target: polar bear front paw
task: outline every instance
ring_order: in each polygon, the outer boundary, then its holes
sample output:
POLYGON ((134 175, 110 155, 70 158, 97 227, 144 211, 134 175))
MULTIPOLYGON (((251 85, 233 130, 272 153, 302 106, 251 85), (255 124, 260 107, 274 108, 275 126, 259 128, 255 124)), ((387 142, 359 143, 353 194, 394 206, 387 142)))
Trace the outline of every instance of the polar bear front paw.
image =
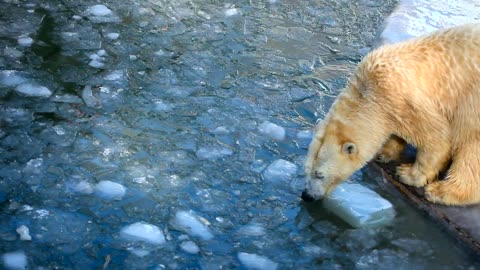
POLYGON ((396 173, 399 178, 400 182, 401 182, 407 185, 417 187, 422 187, 426 185, 427 183, 427 179, 425 175, 419 170, 417 168, 414 164, 403 164, 401 165, 396 167, 396 173))

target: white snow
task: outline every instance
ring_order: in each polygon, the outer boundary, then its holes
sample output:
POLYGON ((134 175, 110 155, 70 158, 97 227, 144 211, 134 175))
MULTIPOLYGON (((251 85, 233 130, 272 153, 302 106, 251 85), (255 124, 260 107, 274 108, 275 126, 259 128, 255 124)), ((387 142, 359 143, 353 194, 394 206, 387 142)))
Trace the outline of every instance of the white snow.
POLYGON ((41 97, 50 97, 53 93, 46 87, 30 83, 24 83, 19 85, 14 89, 18 92, 28 96, 41 97))
POLYGON ((226 10, 225 11, 225 15, 226 17, 230 17, 238 14, 239 13, 238 9, 234 8, 230 8, 226 10))
POLYGON ((108 33, 106 34, 107 38, 111 40, 115 40, 119 38, 120 34, 118 33, 114 33, 115 32, 111 33, 108 33))
POLYGON ((18 76, 18 72, 14 70, 2 70, 4 71, 0 71, 0 85, 5 86, 15 86, 19 84, 23 83, 27 80, 25 78, 19 75, 18 76))
POLYGON ((323 205, 329 210, 341 218, 355 228, 364 227, 375 227, 390 223, 395 218, 395 211, 391 203, 383 198, 377 193, 362 185, 357 183, 344 182, 335 188, 323 201, 323 205))
POLYGON ((89 13, 95 16, 103 16, 110 15, 112 12, 109 8, 104 5, 99 4, 97 5, 92 6, 88 9, 89 13))
POLYGON ((153 244, 158 245, 165 243, 166 241, 165 237, 163 233, 157 226, 143 222, 137 222, 122 228, 120 233, 121 237, 127 240, 132 241, 140 241, 153 244))
POLYGON ((239 252, 237 257, 242 264, 243 265, 248 269, 257 270, 273 270, 277 269, 278 265, 278 263, 274 262, 266 257, 255 254, 240 252, 239 252))
POLYGON ((17 38, 17 41, 20 46, 27 47, 31 46, 33 43, 33 39, 27 36, 21 36, 17 38))
POLYGON ((180 244, 180 248, 186 252, 188 253, 195 254, 199 253, 200 250, 197 244, 192 241, 185 241, 180 244))
POLYGON ((297 172, 297 167, 294 163, 281 159, 273 161, 265 170, 264 169, 263 175, 266 180, 271 181, 285 181, 291 179, 297 172))
POLYGON ((178 211, 175 215, 175 219, 174 221, 175 225, 179 230, 183 231, 191 236, 199 237, 205 240, 209 240, 213 238, 213 235, 205 224, 199 220, 199 218, 190 212, 184 211, 178 211))
POLYGON ((285 135, 286 133, 284 128, 271 122, 265 121, 260 125, 259 130, 262 133, 270 137, 275 140, 280 141, 285 139, 285 135))
POLYGON ((2 257, 3 263, 6 268, 9 269, 15 270, 20 269, 25 269, 27 265, 27 258, 25 252, 20 250, 21 251, 16 251, 3 254, 2 257))
POLYGON ((98 196, 106 199, 115 200, 120 200, 124 196, 126 192, 126 188, 122 185, 118 183, 106 180, 105 180, 98 182, 95 188, 95 192, 98 196))
POLYGON ((22 225, 16 229, 16 231, 19 235, 20 236, 20 240, 25 241, 31 241, 32 239, 32 237, 30 235, 29 228, 27 226, 23 225, 22 225))
POLYGON ((478 22, 480 19, 480 10, 476 1, 466 0, 426 0, 420 1, 402 0, 391 14, 385 20, 379 39, 379 45, 399 42, 412 37, 416 37, 436 30, 466 23, 478 22))

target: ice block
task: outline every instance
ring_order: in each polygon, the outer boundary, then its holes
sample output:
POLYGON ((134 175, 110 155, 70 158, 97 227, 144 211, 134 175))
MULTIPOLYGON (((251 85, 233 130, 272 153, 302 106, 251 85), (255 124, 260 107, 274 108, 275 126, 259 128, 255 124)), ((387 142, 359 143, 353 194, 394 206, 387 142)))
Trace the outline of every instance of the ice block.
POLYGON ((336 215, 355 228, 368 227, 375 227, 388 224, 395 218, 395 211, 393 205, 388 201, 372 190, 358 183, 344 182, 338 186, 327 196, 323 199, 323 206, 336 215))

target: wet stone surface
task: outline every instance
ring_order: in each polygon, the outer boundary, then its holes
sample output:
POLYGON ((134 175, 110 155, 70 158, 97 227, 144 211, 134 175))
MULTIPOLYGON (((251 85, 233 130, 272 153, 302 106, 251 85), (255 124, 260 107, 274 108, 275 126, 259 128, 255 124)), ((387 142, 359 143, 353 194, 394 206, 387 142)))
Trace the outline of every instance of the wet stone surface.
POLYGON ((392 225, 376 229, 353 229, 318 205, 304 205, 299 198, 303 185, 303 163, 313 123, 327 111, 354 66, 369 49, 381 20, 392 10, 394 3, 388 1, 380 5, 369 1, 238 1, 224 4, 217 1, 21 1, 9 0, 0 2, 0 173, 0 249, 2 267, 37 269, 309 269, 393 268, 444 269, 454 266, 463 269, 476 265, 443 234, 389 190, 379 189, 370 178, 376 176, 366 171, 357 178, 390 199, 399 213, 392 225))

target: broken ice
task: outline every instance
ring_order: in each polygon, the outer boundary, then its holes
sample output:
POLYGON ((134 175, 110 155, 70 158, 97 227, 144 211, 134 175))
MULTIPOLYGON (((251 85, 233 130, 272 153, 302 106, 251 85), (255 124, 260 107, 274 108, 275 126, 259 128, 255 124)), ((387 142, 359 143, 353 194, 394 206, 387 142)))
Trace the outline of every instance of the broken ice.
POLYGON ((98 196, 105 199, 115 200, 119 200, 122 199, 126 192, 126 188, 122 185, 111 181, 107 181, 103 180, 105 181, 100 181, 95 187, 95 191, 98 196))
POLYGON ((275 140, 280 141, 285 139, 285 135, 286 133, 284 128, 271 122, 266 121, 261 124, 259 128, 260 132, 270 137, 275 140))
POLYGON ((19 84, 15 89, 16 91, 20 93, 28 96, 39 97, 47 97, 51 96, 52 92, 46 87, 37 85, 30 83, 19 84))
POLYGON ((141 241, 149 243, 158 245, 162 244, 166 242, 165 237, 163 233, 157 226, 143 222, 137 222, 127 226, 123 228, 120 233, 121 237, 127 240, 134 241, 141 241))
POLYGON ((18 37, 17 41, 20 46, 27 47, 31 46, 33 43, 33 39, 27 36, 21 36, 19 37, 18 37))
POLYGON ((110 15, 112 12, 109 8, 104 5, 98 4, 100 5, 95 5, 91 7, 88 9, 89 13, 95 16, 103 16, 110 15))
POLYGON ((239 14, 238 9, 234 8, 230 8, 225 11, 225 15, 226 17, 230 17, 238 14, 238 12, 239 14))
POLYGON ((241 252, 239 253, 238 254, 238 258, 241 263, 248 269, 261 270, 273 270, 277 269, 278 265, 278 263, 274 262, 266 257, 255 254, 241 252))
POLYGON ((192 241, 185 241, 180 244, 180 248, 186 252, 189 253, 193 254, 197 254, 200 250, 197 244, 192 241))
POLYGON ((2 257, 3 263, 6 268, 14 270, 25 269, 27 265, 27 259, 26 255, 24 251, 13 251, 15 252, 11 252, 3 254, 2 257))
POLYGON ((109 33, 105 36, 111 40, 115 40, 119 38, 120 34, 118 33, 109 33))
POLYGON ((197 157, 201 159, 216 159, 221 158, 232 155, 233 151, 229 148, 223 147, 201 147, 197 152, 197 157))
POLYGON ((269 181, 285 181, 291 179, 297 172, 297 167, 295 164, 285 160, 281 159, 275 161, 266 168, 263 173, 264 178, 269 181))
POLYGON ((250 225, 245 225, 240 228, 239 231, 240 234, 248 236, 261 236, 266 234, 266 231, 264 227, 258 224, 248 224, 250 225))
POLYGON ((23 83, 27 80, 25 78, 19 75, 18 76, 18 72, 14 70, 2 70, 4 71, 0 71, 0 85, 5 86, 15 86, 19 84, 23 83))
POLYGON ((344 182, 335 188, 323 201, 324 206, 352 226, 356 228, 363 227, 372 227, 384 225, 390 223, 395 216, 395 211, 391 203, 383 198, 377 193, 362 185, 357 183, 344 182))
POLYGON ((20 240, 25 241, 31 241, 32 239, 30 235, 29 228, 24 225, 22 225, 16 229, 16 231, 19 235, 20 236, 20 240))
POLYGON ((212 234, 207 226, 198 219, 195 215, 190 212, 184 211, 180 211, 175 214, 174 225, 176 228, 192 236, 200 237, 204 240, 209 240, 213 238, 213 234, 212 234))

